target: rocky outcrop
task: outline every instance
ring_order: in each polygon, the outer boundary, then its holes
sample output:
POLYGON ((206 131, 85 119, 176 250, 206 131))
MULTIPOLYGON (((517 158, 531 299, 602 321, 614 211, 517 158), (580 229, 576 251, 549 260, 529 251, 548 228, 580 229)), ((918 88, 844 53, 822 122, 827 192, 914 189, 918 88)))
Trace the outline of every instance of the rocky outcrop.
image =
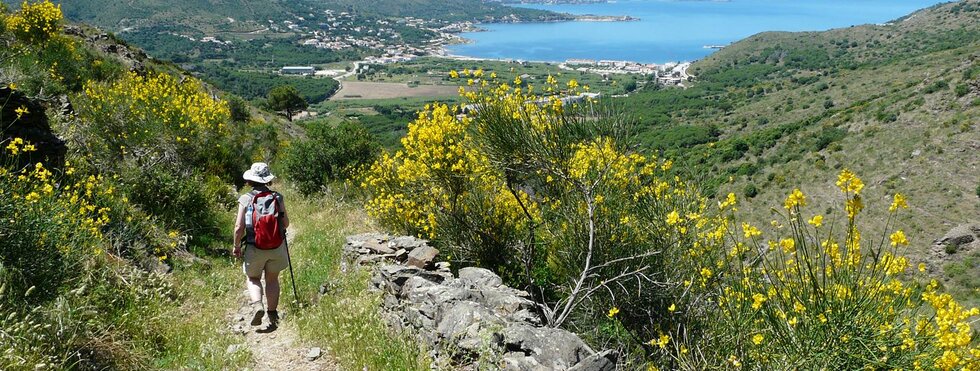
MULTIPOLYGON (((22 153, 18 159, 17 168, 40 162, 44 163, 50 168, 59 168, 63 165, 67 149, 65 142, 58 137, 51 128, 45 108, 39 101, 30 98, 21 92, 3 86, 0 90, 0 131, 0 141, 5 147, 8 142, 14 138, 20 138, 34 145, 37 151, 22 153), (16 112, 21 109, 21 113, 16 112)), ((2 153, 1 157, 8 153, 1 148, 2 153)))
POLYGON ((392 237, 381 234, 363 234, 348 237, 344 250, 348 259, 373 268, 372 286, 382 294, 382 310, 392 328, 410 332, 429 347, 436 365, 463 369, 494 368, 509 370, 614 370, 618 356, 613 351, 595 352, 576 335, 565 330, 547 327, 538 312, 538 307, 526 292, 506 286, 498 275, 486 269, 474 267, 461 268, 455 275, 446 262, 435 262, 439 252, 422 240, 411 237, 392 237))
POLYGON ((980 249, 980 224, 965 224, 953 228, 942 237, 934 241, 930 249, 930 271, 941 269, 943 264, 949 261, 955 260, 973 251, 980 249))

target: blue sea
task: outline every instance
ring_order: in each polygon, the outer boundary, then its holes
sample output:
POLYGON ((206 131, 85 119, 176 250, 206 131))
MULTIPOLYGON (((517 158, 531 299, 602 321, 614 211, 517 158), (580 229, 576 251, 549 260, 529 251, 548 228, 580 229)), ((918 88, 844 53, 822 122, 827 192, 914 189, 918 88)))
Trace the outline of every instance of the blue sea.
POLYGON ((714 51, 704 45, 725 45, 763 31, 816 31, 862 24, 885 23, 915 11, 942 2, 934 0, 735 0, 728 1, 691 0, 620 0, 608 3, 579 5, 521 5, 527 7, 574 14, 626 15, 641 19, 633 22, 578 22, 499 24, 481 25, 487 32, 463 33, 474 43, 451 46, 451 54, 483 58, 537 61, 563 61, 574 58, 591 59, 627 60, 646 63, 662 63, 674 61, 692 61, 705 57, 714 51))

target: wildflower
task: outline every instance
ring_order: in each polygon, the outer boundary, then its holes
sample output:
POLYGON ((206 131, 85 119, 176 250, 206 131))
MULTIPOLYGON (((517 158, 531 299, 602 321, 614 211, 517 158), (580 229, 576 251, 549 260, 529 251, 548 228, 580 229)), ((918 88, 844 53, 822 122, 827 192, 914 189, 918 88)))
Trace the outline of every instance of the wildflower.
POLYGON ((725 201, 721 202, 719 202, 719 210, 723 210, 736 204, 736 197, 734 193, 729 193, 727 196, 725 201))
POLYGON ((17 90, 18 86, 16 83, 12 82, 10 82, 7 87, 11 90, 17 90))
POLYGON ((790 238, 785 238, 787 239, 782 239, 779 243, 780 247, 782 248, 785 253, 791 253, 796 251, 795 246, 795 240, 790 238))
POLYGON ((668 312, 672 313, 676 311, 676 305, 672 303, 668 308, 668 312))
POLYGON ((568 81, 567 85, 569 89, 575 89, 579 87, 579 83, 575 80, 573 79, 568 81))
POLYGON ((809 220, 808 219, 808 224, 810 224, 816 227, 820 227, 822 225, 823 217, 822 215, 816 215, 809 220))
POLYGON ((672 211, 672 212, 668 214, 666 221, 668 225, 672 225, 676 224, 680 221, 680 217, 678 212, 676 211, 672 211))
POLYGON ((459 73, 455 70, 451 70, 449 73, 450 78, 455 79, 459 78, 459 73))
POLYGON ((839 175, 836 184, 841 190, 842 192, 849 193, 853 193, 856 195, 860 194, 861 190, 863 189, 864 185, 861 179, 857 177, 854 173, 847 169, 843 169, 839 175))
POLYGON ((787 210, 791 210, 795 207, 801 207, 806 205, 805 196, 799 189, 794 189, 790 195, 789 195, 785 201, 784 206, 787 210))
POLYGON ((657 339, 653 339, 649 341, 650 346, 655 346, 660 348, 663 349, 669 344, 670 340, 670 336, 665 334, 661 334, 657 339))
POLYGON ((761 231, 757 228, 747 223, 742 223, 743 235, 744 233, 745 238, 752 238, 752 237, 761 235, 761 231))
POLYGON ((741 367, 742 363, 740 361, 735 355, 731 355, 728 359, 728 362, 732 364, 732 366, 737 367, 735 368, 741 367))
POLYGON ((903 245, 908 245, 909 243, 903 231, 899 230, 890 235, 891 246, 903 245))
POLYGON ((907 209, 909 206, 905 197, 901 193, 896 193, 893 198, 893 201, 889 208, 889 212, 895 212, 898 208, 902 208, 907 209))
POLYGON ((757 345, 761 345, 764 340, 764 336, 761 334, 757 334, 753 336, 752 339, 753 344, 757 345))
POLYGON ((15 109, 16 117, 18 119, 19 119, 24 115, 29 113, 28 108, 27 110, 26 106, 20 106, 19 108, 15 109))
POLYGON ((920 263, 919 262, 918 267, 919 272, 925 272, 926 270, 926 264, 924 263, 920 263))
POLYGON ((609 309, 607 316, 610 319, 616 316, 620 311, 617 307, 612 307, 614 308, 609 309))
POLYGON ((705 279, 711 278, 713 274, 712 270, 706 267, 703 267, 700 271, 701 276, 705 279))
POLYGON ((752 306, 753 309, 758 310, 762 307, 763 303, 767 300, 766 296, 760 293, 757 293, 752 295, 753 302, 751 306, 752 306))
POLYGON ((862 199, 860 196, 855 195, 855 196, 847 201, 845 207, 846 211, 848 215, 849 219, 853 220, 860 211, 863 210, 864 206, 862 199))

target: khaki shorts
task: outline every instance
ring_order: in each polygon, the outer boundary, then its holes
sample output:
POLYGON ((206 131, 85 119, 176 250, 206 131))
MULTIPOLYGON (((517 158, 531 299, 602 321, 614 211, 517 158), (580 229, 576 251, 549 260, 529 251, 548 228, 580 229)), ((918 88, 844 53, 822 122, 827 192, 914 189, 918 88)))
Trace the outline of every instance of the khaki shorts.
POLYGON ((280 272, 288 267, 288 259, 286 250, 282 245, 278 248, 269 250, 262 250, 250 245, 245 245, 244 256, 243 270, 246 276, 254 278, 258 278, 262 276, 263 271, 272 273, 276 273, 280 272))

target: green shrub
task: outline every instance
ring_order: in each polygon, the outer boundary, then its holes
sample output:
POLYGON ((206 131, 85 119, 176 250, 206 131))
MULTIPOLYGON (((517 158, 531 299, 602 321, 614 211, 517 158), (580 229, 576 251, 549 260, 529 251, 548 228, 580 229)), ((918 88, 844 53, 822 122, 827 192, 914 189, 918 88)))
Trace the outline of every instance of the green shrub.
POLYGON ((758 194, 758 189, 755 185, 750 183, 746 185, 743 189, 743 194, 748 198, 753 198, 757 196, 758 194))
POLYGON ((962 97, 968 94, 970 90, 968 85, 964 83, 960 83, 962 84, 958 84, 955 88, 955 93, 957 97, 962 97))
POLYGON ((933 83, 927 86, 923 90, 923 94, 931 94, 943 90, 948 89, 949 85, 945 80, 941 80, 933 83))
POLYGON ((284 170, 303 193, 312 194, 331 182, 347 179, 355 174, 357 170, 374 159, 380 149, 379 145, 365 128, 357 123, 345 122, 335 127, 323 122, 315 122, 307 126, 307 138, 290 144, 283 159, 284 170))

